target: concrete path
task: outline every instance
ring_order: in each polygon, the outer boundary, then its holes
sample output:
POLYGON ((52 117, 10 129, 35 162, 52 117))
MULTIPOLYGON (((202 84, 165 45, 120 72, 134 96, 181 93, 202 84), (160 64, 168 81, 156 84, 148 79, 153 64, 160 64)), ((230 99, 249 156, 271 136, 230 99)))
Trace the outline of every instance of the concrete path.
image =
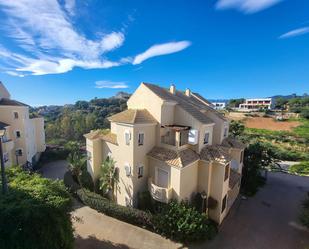
POLYGON ((46 164, 40 169, 40 173, 41 171, 43 177, 54 179, 63 179, 64 175, 67 170, 68 165, 67 161, 63 160, 57 160, 59 161, 54 161, 46 164))
POLYGON ((74 219, 74 225, 76 236, 75 245, 75 249, 109 249, 116 248, 123 249, 127 248, 146 249, 155 249, 160 248, 164 249, 181 248, 182 244, 177 244, 158 235, 149 231, 118 220, 102 214, 88 207, 85 206, 81 207, 77 207, 73 213, 74 219))

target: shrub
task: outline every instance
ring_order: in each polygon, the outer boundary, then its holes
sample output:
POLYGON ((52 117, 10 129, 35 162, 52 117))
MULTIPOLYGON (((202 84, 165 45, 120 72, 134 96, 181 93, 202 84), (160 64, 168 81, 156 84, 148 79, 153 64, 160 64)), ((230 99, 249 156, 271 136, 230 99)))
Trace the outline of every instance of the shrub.
POLYGON ((24 248, 39 249, 43 248, 50 249, 60 248, 61 249, 69 249, 73 248, 73 232, 70 214, 71 206, 71 201, 70 196, 65 187, 60 181, 54 181, 43 178, 37 174, 29 174, 16 167, 13 167, 7 170, 7 174, 9 185, 9 192, 4 195, 0 194, 0 247, 7 249, 20 249, 24 248))
POLYGON ((94 191, 94 185, 93 180, 91 176, 87 170, 85 170, 87 169, 83 170, 80 178, 81 183, 83 187, 91 191, 94 191))
POLYGON ((294 174, 296 173, 302 175, 309 175, 309 161, 305 161, 303 162, 302 162, 298 164, 293 165, 289 168, 289 172, 294 174))
POLYGON ((206 214, 201 214, 194 208, 183 202, 179 203, 175 201, 171 201, 168 205, 162 206, 161 212, 155 215, 153 221, 155 227, 155 231, 165 236, 178 241, 186 242, 200 240, 205 238, 210 239, 214 237, 217 231, 216 226, 212 222, 208 220, 206 214))
POLYGON ((80 186, 75 179, 74 179, 71 171, 67 171, 64 175, 64 182, 65 186, 69 189, 70 192, 75 193, 78 189, 82 188, 80 186))
POLYGON ((307 199, 304 200, 302 204, 302 210, 299 218, 300 218, 301 223, 308 228, 309 228, 309 192, 308 195, 307 199))
POLYGON ((153 200, 151 196, 149 191, 145 191, 143 192, 139 192, 138 195, 138 209, 142 209, 141 210, 153 212, 154 211, 154 207, 153 200))
POLYGON ((118 219, 129 223, 135 225, 150 229, 152 229, 152 214, 136 209, 129 207, 121 206, 113 202, 112 202, 98 194, 89 191, 85 189, 80 189, 76 191, 79 198, 84 204, 89 206, 94 209, 105 214, 118 219))

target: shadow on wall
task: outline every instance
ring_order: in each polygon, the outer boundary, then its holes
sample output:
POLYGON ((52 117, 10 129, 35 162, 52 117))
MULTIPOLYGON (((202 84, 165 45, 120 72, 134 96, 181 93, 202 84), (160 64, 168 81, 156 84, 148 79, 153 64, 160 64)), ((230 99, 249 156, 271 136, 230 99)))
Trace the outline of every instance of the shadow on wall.
POLYGON ((128 245, 112 243, 111 241, 105 240, 102 239, 102 240, 99 239, 94 236, 90 236, 86 238, 83 238, 79 236, 78 235, 75 239, 75 244, 74 248, 77 249, 87 249, 85 248, 94 249, 129 249, 128 245))

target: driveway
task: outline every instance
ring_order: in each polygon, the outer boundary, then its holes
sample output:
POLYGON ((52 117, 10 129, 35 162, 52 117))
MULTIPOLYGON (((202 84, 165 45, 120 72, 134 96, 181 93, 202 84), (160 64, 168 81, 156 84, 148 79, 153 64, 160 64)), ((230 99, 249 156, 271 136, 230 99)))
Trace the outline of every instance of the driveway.
POLYGON ((60 180, 64 178, 64 175, 67 170, 68 165, 67 161, 63 160, 57 160, 59 161, 54 161, 46 164, 40 169, 40 173, 41 171, 43 177, 54 179, 60 179, 60 180))

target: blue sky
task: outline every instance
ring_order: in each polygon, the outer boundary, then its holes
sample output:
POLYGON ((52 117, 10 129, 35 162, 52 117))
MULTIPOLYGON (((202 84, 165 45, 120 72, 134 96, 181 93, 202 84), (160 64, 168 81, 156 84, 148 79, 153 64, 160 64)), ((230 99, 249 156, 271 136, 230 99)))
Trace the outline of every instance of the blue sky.
POLYGON ((22 0, 14 1, 0 0, 0 79, 7 87, 14 98, 32 105, 42 105, 72 103, 78 100, 88 100, 95 97, 108 97, 121 90, 131 92, 143 81, 168 86, 173 82, 179 90, 188 87, 210 99, 244 97, 264 97, 272 95, 309 92, 309 0, 203 0, 189 1, 173 0, 169 1, 89 0, 82 1, 66 0, 22 0))

